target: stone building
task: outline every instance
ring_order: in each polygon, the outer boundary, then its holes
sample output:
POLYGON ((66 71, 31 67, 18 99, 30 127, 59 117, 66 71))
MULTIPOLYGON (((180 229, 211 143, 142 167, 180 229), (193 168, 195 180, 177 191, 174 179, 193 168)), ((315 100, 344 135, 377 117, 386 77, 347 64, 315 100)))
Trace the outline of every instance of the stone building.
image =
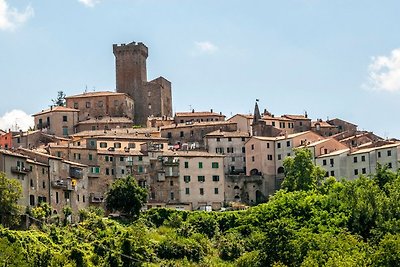
POLYGON ((148 116, 160 117, 165 116, 172 117, 172 104, 171 83, 163 77, 160 77, 150 81, 147 81, 147 71, 146 62, 148 55, 148 48, 141 42, 137 43, 133 42, 132 43, 119 45, 115 44, 113 46, 113 52, 115 56, 116 68, 116 88, 117 92, 129 94, 134 99, 135 103, 135 115, 134 122, 138 125, 146 126, 148 116))
POLYGON ((180 123, 199 122, 225 121, 225 115, 222 115, 222 113, 215 113, 211 108, 211 111, 200 112, 196 112, 194 109, 190 112, 176 112, 175 115, 174 120, 176 124, 180 123))
POLYGON ((210 121, 208 122, 191 122, 160 127, 161 136, 168 139, 170 145, 176 145, 177 148, 186 150, 189 149, 206 149, 205 145, 204 138, 206 134, 219 130, 226 132, 231 132, 237 130, 237 125, 235 122, 223 121, 210 121))
POLYGON ((34 118, 35 129, 44 131, 49 134, 58 136, 62 137, 66 137, 74 133, 75 133, 74 128, 75 124, 77 124, 79 120, 78 114, 79 110, 72 108, 64 107, 60 106, 56 106, 33 115, 34 118))
POLYGON ((86 92, 82 94, 75 95, 66 97, 66 106, 67 108, 79 110, 79 120, 75 123, 82 121, 90 119, 100 119, 104 117, 113 117, 117 118, 123 117, 128 118, 132 120, 134 119, 134 99, 127 94, 118 92, 112 92, 105 91, 101 92, 86 92))

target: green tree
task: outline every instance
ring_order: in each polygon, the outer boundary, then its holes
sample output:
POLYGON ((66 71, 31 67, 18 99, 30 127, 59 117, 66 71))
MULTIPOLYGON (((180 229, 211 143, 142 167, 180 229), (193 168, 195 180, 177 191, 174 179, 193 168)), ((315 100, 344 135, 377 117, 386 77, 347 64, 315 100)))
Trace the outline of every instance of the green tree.
POLYGON ((315 165, 313 162, 313 158, 311 152, 308 148, 304 148, 295 150, 295 157, 287 157, 284 161, 283 165, 284 165, 285 178, 282 184, 282 188, 286 189, 289 191, 306 190, 304 191, 310 190, 316 188, 317 184, 324 178, 326 172, 320 167, 315 165))
POLYGON ((65 100, 66 94, 62 91, 58 91, 57 96, 57 98, 56 99, 52 99, 53 104, 56 106, 65 106, 66 102, 65 100))
POLYGON ((128 176, 125 178, 116 180, 112 185, 111 189, 108 192, 106 198, 106 208, 111 211, 118 211, 130 217, 136 217, 139 213, 143 205, 147 200, 147 190, 139 186, 133 176, 128 176))
POLYGON ((4 226, 8 227, 17 224, 19 221, 19 219, 21 208, 18 204, 18 201, 22 195, 22 189, 20 183, 16 180, 7 178, 5 173, 0 173, 0 223, 4 226))

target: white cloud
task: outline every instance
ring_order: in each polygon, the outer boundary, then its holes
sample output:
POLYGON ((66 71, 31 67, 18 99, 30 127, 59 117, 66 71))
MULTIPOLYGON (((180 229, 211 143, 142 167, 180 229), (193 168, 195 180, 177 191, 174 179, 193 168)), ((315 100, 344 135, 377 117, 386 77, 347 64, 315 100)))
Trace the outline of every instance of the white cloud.
POLYGON ((372 57, 372 62, 369 66, 369 82, 367 87, 375 90, 382 91, 393 92, 400 91, 400 48, 398 48, 393 50, 389 56, 384 56, 372 57))
POLYGON ((201 42, 195 42, 196 48, 203 52, 212 53, 216 52, 218 49, 218 47, 214 44, 208 41, 205 41, 201 42))
POLYGON ((7 112, 2 116, 0 118, 0 129, 7 131, 10 129, 15 131, 20 130, 28 130, 29 127, 34 126, 34 122, 33 117, 25 113, 24 111, 15 109, 13 111, 7 112))
POLYGON ((99 0, 77 0, 81 3, 88 7, 93 7, 101 1, 99 0))
POLYGON ((29 5, 25 8, 25 10, 21 12, 16 9, 11 7, 7 4, 6 0, 0 0, 0 30, 13 30, 20 25, 24 23, 29 19, 34 16, 34 12, 33 8, 29 5))

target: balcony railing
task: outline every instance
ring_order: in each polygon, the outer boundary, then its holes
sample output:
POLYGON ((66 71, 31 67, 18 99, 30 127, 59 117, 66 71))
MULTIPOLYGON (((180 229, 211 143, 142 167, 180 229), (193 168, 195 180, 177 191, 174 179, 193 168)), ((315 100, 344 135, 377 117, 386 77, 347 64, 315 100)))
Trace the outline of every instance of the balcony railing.
POLYGON ((26 175, 30 170, 24 167, 18 166, 12 166, 11 168, 11 172, 13 173, 26 175))
POLYGON ((56 189, 61 189, 71 191, 73 191, 75 187, 70 180, 56 180, 51 182, 52 187, 56 189))

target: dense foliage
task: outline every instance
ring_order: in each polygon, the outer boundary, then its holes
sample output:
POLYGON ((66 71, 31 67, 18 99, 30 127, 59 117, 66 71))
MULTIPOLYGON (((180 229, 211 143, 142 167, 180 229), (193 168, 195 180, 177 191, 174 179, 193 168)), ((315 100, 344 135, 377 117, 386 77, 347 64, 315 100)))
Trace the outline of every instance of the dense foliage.
POLYGON ((12 179, 8 179, 5 174, 1 172, 0 175, 0 223, 4 226, 10 226, 18 224, 19 220, 19 216, 21 208, 18 204, 18 200, 22 197, 22 188, 20 184, 17 180, 12 179))
POLYGON ((47 224, 32 227, 27 231, 18 231, 0 228, 0 265, 11 266, 398 266, 400 261, 400 174, 392 172, 385 167, 380 166, 373 177, 361 177, 353 181, 338 181, 332 177, 319 181, 315 179, 309 179, 311 186, 304 182, 301 190, 279 190, 268 202, 243 211, 215 212, 199 212, 177 211, 169 209, 152 209, 142 213, 138 219, 129 223, 105 218, 96 210, 86 210, 81 212, 82 222, 76 225, 58 226, 47 224))

